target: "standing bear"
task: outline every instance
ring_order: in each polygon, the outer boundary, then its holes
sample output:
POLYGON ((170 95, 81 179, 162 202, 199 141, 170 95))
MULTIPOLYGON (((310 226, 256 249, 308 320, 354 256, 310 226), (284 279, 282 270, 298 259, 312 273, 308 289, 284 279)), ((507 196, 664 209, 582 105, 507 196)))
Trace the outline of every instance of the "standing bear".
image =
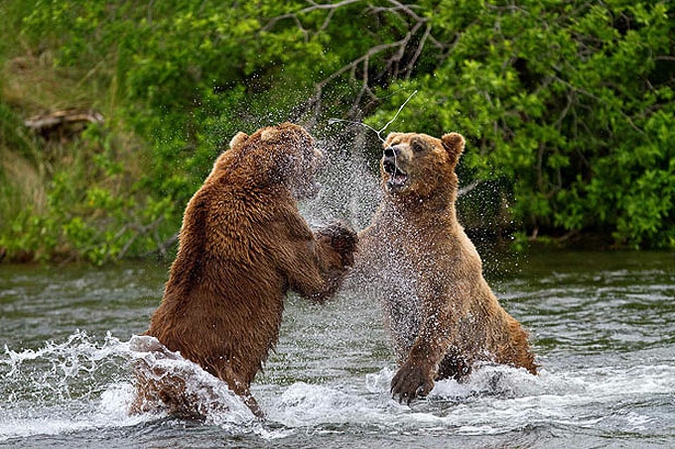
MULTIPOLYGON (((322 302, 336 291, 348 267, 352 265, 357 238, 353 230, 338 223, 313 233, 299 211, 296 201, 318 193, 314 177, 323 154, 315 148, 313 139, 302 127, 286 122, 278 126, 264 128, 249 136, 241 132, 233 138, 229 150, 220 155, 203 185, 193 196, 186 208, 180 233, 177 257, 172 265, 161 304, 151 317, 150 327, 144 335, 155 337, 154 342, 140 348, 164 358, 175 358, 176 351, 228 385, 233 392, 241 396, 252 411, 260 416, 260 410, 250 394, 250 385, 278 338, 286 292, 291 290, 310 300, 322 302)), ((187 390, 188 379, 143 360, 136 368, 137 392, 131 412, 166 410, 171 414, 202 418, 205 412, 196 395, 187 390)))
POLYGON ((435 380, 450 378, 461 380, 469 374, 475 362, 483 361, 522 367, 535 375, 536 367, 526 333, 518 322, 503 309, 483 277, 481 260, 474 246, 457 220, 455 206, 458 184, 455 167, 466 143, 462 135, 455 133, 446 134, 440 139, 417 133, 391 133, 384 144, 384 153, 380 166, 383 197, 370 225, 359 234, 359 246, 354 269, 354 281, 380 300, 386 326, 390 332, 399 367, 391 382, 391 393, 402 401, 429 394, 435 380))

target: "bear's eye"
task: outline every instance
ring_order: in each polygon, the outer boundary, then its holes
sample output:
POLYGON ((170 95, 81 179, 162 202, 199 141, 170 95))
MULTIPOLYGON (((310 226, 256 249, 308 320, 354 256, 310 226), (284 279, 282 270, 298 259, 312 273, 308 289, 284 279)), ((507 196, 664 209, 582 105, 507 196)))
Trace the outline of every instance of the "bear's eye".
POLYGON ((413 139, 411 143, 411 146, 414 152, 422 152, 426 149, 426 145, 421 141, 417 139, 413 139))

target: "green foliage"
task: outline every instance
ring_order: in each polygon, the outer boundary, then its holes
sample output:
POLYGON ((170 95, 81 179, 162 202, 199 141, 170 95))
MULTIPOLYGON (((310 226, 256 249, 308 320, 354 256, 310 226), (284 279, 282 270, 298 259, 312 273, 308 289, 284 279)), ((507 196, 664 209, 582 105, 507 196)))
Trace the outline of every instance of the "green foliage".
MULTIPOLYGON (((103 264, 125 256, 155 250, 158 239, 142 239, 164 221, 166 208, 139 207, 134 192, 124 188, 126 171, 119 160, 113 159, 114 149, 109 136, 100 127, 90 126, 83 134, 81 139, 74 143, 73 154, 69 155, 66 163, 53 162, 45 203, 19 210, 15 208, 7 223, 3 223, 3 233, 0 237, 0 246, 6 249, 10 257, 16 259, 53 260, 71 260, 84 259, 96 264, 103 264)), ((41 159, 41 164, 45 164, 45 159, 41 159)))
MULTIPOLYGON (((66 142, 54 143, 29 136, 18 118, 28 111, 69 107, 69 97, 57 98, 58 105, 39 103, 38 97, 0 101, 0 152, 17 167, 30 166, 41 194, 32 199, 6 162, 0 169, 1 214, 0 245, 16 258, 23 253, 39 258, 83 258, 98 263, 165 250, 164 244, 178 230, 185 204, 204 179, 214 160, 237 131, 251 132, 262 126, 292 119, 319 131, 330 116, 364 121, 380 129, 414 90, 418 91, 387 131, 416 131, 436 135, 457 130, 469 139, 459 172, 463 183, 481 182, 482 193, 465 197, 466 216, 499 215, 496 221, 520 223, 518 245, 526 235, 555 236, 585 231, 610 235, 618 246, 675 248, 675 133, 672 129, 675 58, 672 2, 611 0, 606 2, 531 0, 489 2, 461 0, 422 1, 408 4, 385 0, 317 4, 304 1, 208 2, 201 0, 123 1, 83 0, 7 0, 0 7, 6 26, 1 30, 0 58, 28 57, 28 61, 71 83, 78 103, 101 109, 107 121, 66 142), (484 207, 486 196, 494 200, 488 212, 484 207)), ((5 68, 0 85, 5 90, 24 74, 5 68)))
MULTIPOLYGON (((562 231, 594 231, 612 234, 617 244, 638 247, 673 248, 675 229, 675 173, 672 160, 675 156, 670 123, 675 112, 673 97, 675 67, 673 7, 665 2, 628 2, 616 0, 602 5, 579 2, 518 1, 517 5, 450 2, 437 9, 432 21, 447 30, 450 22, 463 29, 446 59, 432 73, 396 87, 420 92, 403 112, 400 128, 438 135, 454 129, 470 138, 464 163, 469 175, 480 179, 507 178, 514 198, 514 218, 524 223, 527 228, 555 233, 562 231)), ((393 97, 388 109, 383 108, 370 120, 380 122, 400 105, 400 97, 393 97)))

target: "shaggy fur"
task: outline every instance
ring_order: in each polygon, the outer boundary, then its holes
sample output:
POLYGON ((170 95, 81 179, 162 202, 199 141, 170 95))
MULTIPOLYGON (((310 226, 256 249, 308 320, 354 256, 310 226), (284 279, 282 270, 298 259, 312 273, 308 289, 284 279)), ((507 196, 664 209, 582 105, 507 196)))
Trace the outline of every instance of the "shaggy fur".
MULTIPOLYGON (((169 351, 176 351, 226 383, 232 391, 244 398, 254 414, 260 412, 249 390, 252 381, 278 339, 285 295, 290 289, 307 298, 321 302, 336 291, 347 267, 352 264, 357 235, 350 229, 337 223, 314 234, 298 211, 296 200, 314 194, 317 190, 314 179, 321 153, 315 149, 310 135, 300 126, 287 123, 274 127, 263 128, 250 136, 239 132, 232 141, 231 148, 216 160, 212 171, 186 208, 180 233, 178 254, 172 266, 161 304, 153 315, 146 335, 153 336, 169 351)), ((155 410, 162 407, 175 414, 191 416, 203 414, 173 375, 159 380, 142 365, 138 371, 138 394, 131 411, 155 410)), ((172 357, 164 348, 153 348, 164 357, 172 357)))
POLYGON ((384 156, 381 162, 382 201, 369 227, 359 234, 360 243, 355 268, 356 283, 373 287, 368 293, 379 297, 384 314, 385 323, 391 334, 399 368, 391 383, 391 392, 404 401, 428 394, 437 379, 454 378, 460 380, 468 375, 476 361, 485 361, 522 367, 536 374, 536 366, 524 331, 519 323, 503 309, 483 277, 481 260, 474 246, 457 220, 455 206, 458 180, 454 170, 465 144, 464 138, 458 133, 446 134, 440 139, 417 133, 391 133, 386 140, 384 156))

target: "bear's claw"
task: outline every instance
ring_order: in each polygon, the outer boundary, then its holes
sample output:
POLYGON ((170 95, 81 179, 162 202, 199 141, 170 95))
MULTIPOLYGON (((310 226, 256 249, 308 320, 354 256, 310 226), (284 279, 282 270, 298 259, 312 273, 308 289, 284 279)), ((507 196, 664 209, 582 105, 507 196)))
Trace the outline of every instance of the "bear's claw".
POLYGON ((391 382, 391 392, 394 398, 398 396, 401 403, 405 400, 408 404, 414 399, 420 397, 424 397, 433 389, 434 383, 431 377, 421 366, 406 362, 398 371, 393 378, 391 382))
POLYGON ((353 265, 354 257, 353 255, 356 249, 358 241, 358 237, 357 234, 350 225, 344 222, 334 222, 327 226, 316 231, 319 237, 327 239, 329 244, 335 251, 339 253, 343 261, 343 265, 348 266, 353 265))

